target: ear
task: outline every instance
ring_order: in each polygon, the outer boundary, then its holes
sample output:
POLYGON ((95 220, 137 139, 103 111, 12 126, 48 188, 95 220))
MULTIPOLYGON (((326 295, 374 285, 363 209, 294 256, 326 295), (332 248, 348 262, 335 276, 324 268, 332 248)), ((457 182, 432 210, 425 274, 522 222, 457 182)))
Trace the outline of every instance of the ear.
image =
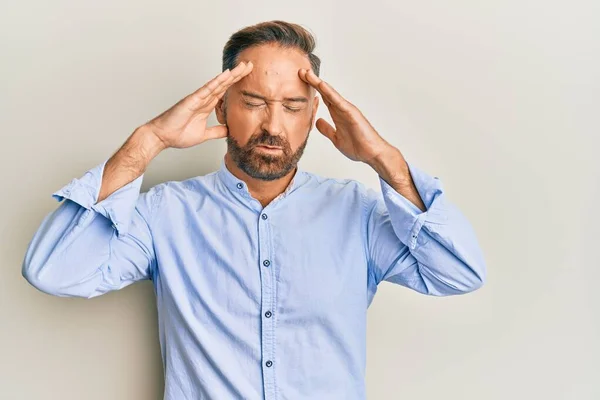
POLYGON ((218 101, 217 105, 215 107, 215 111, 217 119, 218 122, 223 125, 226 124, 226 120, 224 110, 224 99, 222 96, 218 101))

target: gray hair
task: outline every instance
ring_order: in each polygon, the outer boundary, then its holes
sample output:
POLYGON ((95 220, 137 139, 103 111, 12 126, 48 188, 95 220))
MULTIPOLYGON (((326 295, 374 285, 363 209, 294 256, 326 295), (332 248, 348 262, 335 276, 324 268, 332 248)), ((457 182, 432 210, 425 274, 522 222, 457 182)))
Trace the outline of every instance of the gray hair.
POLYGON ((308 30, 297 24, 287 22, 278 20, 273 20, 246 27, 232 34, 223 49, 222 60, 222 71, 229 69, 233 69, 238 63, 238 57, 241 52, 247 48, 264 44, 278 44, 285 48, 295 48, 299 50, 308 57, 313 71, 319 77, 320 65, 321 61, 313 52, 316 46, 316 42, 313 36, 308 30))
MULTIPOLYGON (((319 77, 321 60, 313 52, 316 46, 316 42, 314 37, 308 30, 297 24, 287 22, 279 20, 273 20, 248 26, 232 34, 223 49, 222 60, 222 71, 229 69, 233 69, 238 63, 239 54, 244 50, 251 47, 266 44, 277 44, 285 48, 293 48, 297 49, 307 56, 311 65, 311 69, 319 77)), ((223 98, 225 104, 224 111, 226 116, 226 109, 227 99, 229 91, 226 91, 223 98)))

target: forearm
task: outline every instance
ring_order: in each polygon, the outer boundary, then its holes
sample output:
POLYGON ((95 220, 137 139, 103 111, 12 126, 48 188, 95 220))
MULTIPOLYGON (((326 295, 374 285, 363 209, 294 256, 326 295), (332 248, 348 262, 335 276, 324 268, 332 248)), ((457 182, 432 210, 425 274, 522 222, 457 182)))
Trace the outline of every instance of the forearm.
POLYGON ((63 202, 58 208, 47 215, 28 246, 22 267, 22 274, 33 286, 51 295, 91 297, 120 288, 139 279, 146 279, 150 273, 150 266, 153 261, 152 239, 148 224, 151 219, 151 211, 158 192, 156 186, 145 193, 140 194, 141 176, 114 193, 102 202, 95 205, 96 194, 100 188, 103 169, 108 159, 53 193, 53 197, 63 202))
MULTIPOLYGON (((400 158, 398 154, 391 150, 385 157, 383 151, 378 162, 369 163, 379 174, 383 198, 387 212, 372 212, 368 237, 371 237, 371 251, 376 281, 386 280, 404 285, 423 293, 434 295, 448 295, 470 292, 481 286, 485 279, 486 269, 484 259, 473 228, 465 216, 457 207, 446 198, 441 181, 400 158), (409 181, 403 169, 403 165, 408 166, 409 181), (405 257, 406 247, 412 257, 405 257)), ((377 204, 373 194, 372 204, 377 204)))
POLYGON ((388 147, 367 163, 377 172, 382 179, 383 179, 399 193, 415 205, 422 211, 426 211, 426 208, 420 196, 413 180, 410 174, 409 168, 403 156, 399 150, 390 144, 388 147))
POLYGON ((143 174, 149 164, 165 147, 164 143, 143 124, 133 132, 123 145, 106 163, 103 174, 101 188, 97 202, 101 201, 117 190, 136 179, 143 174))

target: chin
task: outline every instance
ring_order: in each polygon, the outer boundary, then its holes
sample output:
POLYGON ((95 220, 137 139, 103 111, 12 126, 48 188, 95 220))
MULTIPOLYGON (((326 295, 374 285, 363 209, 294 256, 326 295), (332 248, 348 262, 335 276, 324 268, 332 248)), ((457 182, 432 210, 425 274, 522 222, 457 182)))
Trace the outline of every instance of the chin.
POLYGON ((250 164, 242 168, 248 175, 256 179, 270 181, 278 179, 283 177, 293 170, 294 166, 290 166, 282 165, 281 157, 262 156, 254 158, 250 164))

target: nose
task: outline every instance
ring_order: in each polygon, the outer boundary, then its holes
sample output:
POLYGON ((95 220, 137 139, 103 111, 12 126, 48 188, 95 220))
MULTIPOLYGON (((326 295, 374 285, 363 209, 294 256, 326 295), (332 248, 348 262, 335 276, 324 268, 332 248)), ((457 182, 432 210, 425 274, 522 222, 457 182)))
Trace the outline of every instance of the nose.
POLYGON ((271 106, 264 115, 261 125, 262 129, 272 135, 281 135, 283 132, 283 111, 278 109, 281 107, 271 106))

